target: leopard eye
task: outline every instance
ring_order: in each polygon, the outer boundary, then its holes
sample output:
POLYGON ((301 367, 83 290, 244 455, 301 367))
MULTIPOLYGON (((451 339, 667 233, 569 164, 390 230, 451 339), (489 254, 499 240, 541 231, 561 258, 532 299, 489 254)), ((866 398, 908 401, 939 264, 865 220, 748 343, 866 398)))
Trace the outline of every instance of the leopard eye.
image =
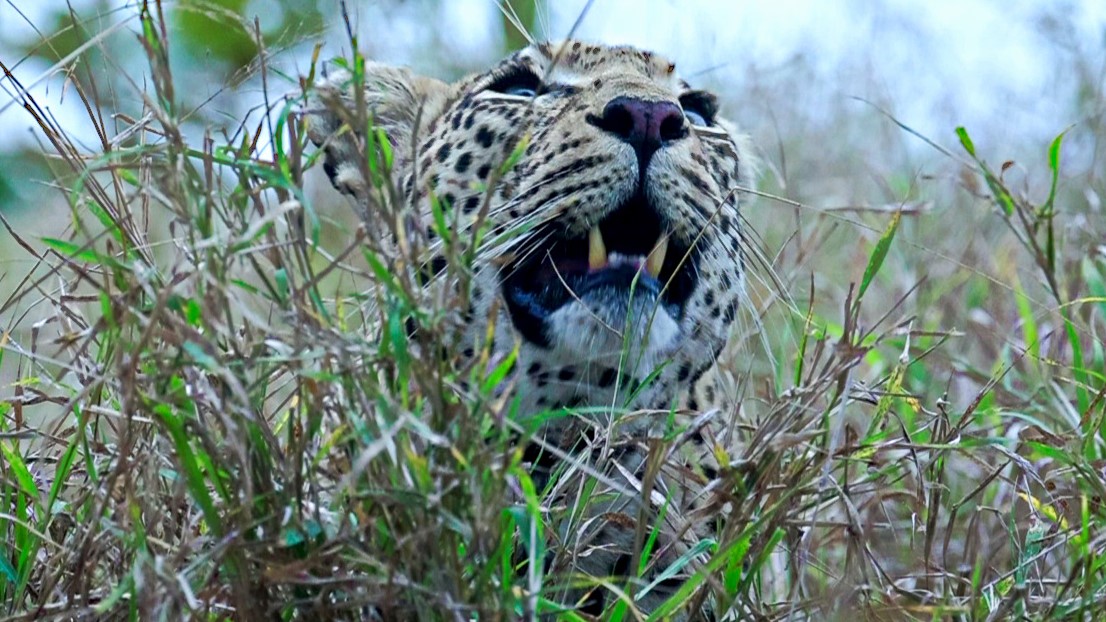
POLYGON ((680 103, 686 117, 690 123, 697 126, 708 127, 714 125, 714 119, 717 106, 714 96, 708 93, 700 91, 695 91, 684 95, 680 97, 680 103))
POLYGON ((689 109, 685 108, 684 113, 690 123, 697 126, 708 126, 709 124, 701 113, 698 112, 693 109, 689 109))
POLYGON ((487 88, 488 90, 509 95, 531 98, 537 96, 542 90, 541 77, 524 67, 515 67, 495 79, 487 88))
POLYGON ((503 91, 507 94, 531 98, 537 95, 536 89, 522 86, 515 86, 503 91))

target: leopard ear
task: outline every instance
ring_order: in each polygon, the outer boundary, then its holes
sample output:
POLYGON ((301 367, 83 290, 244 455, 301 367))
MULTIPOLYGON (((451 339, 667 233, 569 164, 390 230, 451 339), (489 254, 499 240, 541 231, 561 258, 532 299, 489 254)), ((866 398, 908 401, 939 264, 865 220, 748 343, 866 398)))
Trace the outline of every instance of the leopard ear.
MULTIPOLYGON (((318 83, 304 110, 308 136, 312 142, 325 150, 324 168, 337 190, 355 197, 360 206, 365 206, 369 196, 364 173, 367 169, 363 132, 368 120, 358 120, 357 101, 353 94, 353 77, 347 70, 329 68, 324 79, 318 83)), ((407 69, 366 61, 364 77, 364 110, 375 127, 383 130, 391 144, 393 156, 393 172, 402 173, 410 160, 414 142, 425 128, 444 111, 450 99, 451 86, 441 81, 417 75, 407 69)))

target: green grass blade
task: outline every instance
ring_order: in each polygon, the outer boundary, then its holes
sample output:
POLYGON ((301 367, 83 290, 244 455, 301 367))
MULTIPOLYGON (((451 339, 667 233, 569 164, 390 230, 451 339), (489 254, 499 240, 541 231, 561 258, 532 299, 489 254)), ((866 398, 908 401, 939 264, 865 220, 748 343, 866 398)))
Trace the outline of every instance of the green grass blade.
POLYGON ((893 241, 902 216, 901 209, 893 214, 891 220, 876 244, 869 258, 857 295, 855 305, 859 305, 871 282, 880 269, 893 241))

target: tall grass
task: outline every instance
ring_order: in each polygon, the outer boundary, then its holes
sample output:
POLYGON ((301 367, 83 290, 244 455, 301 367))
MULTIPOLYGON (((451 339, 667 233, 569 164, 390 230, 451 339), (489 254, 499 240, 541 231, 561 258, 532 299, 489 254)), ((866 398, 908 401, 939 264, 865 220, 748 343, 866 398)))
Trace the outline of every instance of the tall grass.
MULTIPOLYGON (((484 353, 468 364, 449 347, 464 302, 421 287, 419 246, 387 243, 407 223, 379 173, 379 232, 363 226, 330 240, 331 218, 303 188, 317 161, 295 112, 315 80, 311 69, 287 99, 266 80, 269 118, 228 138, 187 139, 171 59, 174 47, 160 3, 143 5, 139 40, 149 68, 141 78, 144 114, 117 145, 98 96, 74 83, 102 143, 94 153, 77 147, 40 104, 24 94, 20 100, 50 144, 72 220, 65 236, 33 239, 5 219, 11 253, 34 264, 25 274, 4 276, 0 365, 14 379, 0 390, 0 610, 4 619, 509 619, 542 615, 581 620, 554 598, 566 585, 593 584, 616 595, 639 593, 649 586, 573 576, 546 562, 559 548, 557 524, 579 508, 557 506, 531 479, 523 451, 535 423, 512 410, 511 360, 484 353)), ((955 174, 914 181, 887 209, 822 210, 788 194, 802 172, 771 175, 747 215, 764 263, 751 284, 748 326, 760 326, 731 362, 738 407, 705 415, 733 420, 740 441, 726 451, 715 487, 729 500, 724 528, 702 548, 710 560, 653 618, 682 611, 708 596, 738 619, 874 617, 901 619, 1096 619, 1106 606, 1104 519, 1106 267, 1103 219, 1087 199, 1101 180, 1071 189, 1061 178, 1064 135, 1042 148, 1050 182, 1045 192, 1019 191, 1016 165, 987 163, 963 128, 957 149, 942 149, 955 174)), ((605 619, 640 619, 628 596, 610 600, 605 619)), ((364 162, 369 177, 387 168, 389 154, 377 142, 364 162)), ((458 251, 447 268, 462 285, 470 257, 458 251)), ((438 229, 459 250, 478 244, 442 225, 438 229)), ((655 457, 674 450, 679 438, 658 440, 655 457)), ((1102 131, 1100 118, 1071 131, 1102 131)))

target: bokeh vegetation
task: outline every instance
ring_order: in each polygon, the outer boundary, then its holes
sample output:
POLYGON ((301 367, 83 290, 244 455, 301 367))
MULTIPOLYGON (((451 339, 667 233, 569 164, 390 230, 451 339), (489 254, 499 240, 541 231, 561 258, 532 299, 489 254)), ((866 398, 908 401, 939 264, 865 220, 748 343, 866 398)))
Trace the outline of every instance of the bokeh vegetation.
MULTIPOLYGON (((37 37, 0 62, 59 64, 86 113, 78 127, 60 124, 11 78, 4 86, 39 128, 40 144, 0 160, 0 292, 0 610, 5 619, 366 619, 499 619, 559 611, 547 595, 570 579, 542 574, 551 513, 525 471, 518 437, 529 432, 510 411, 508 366, 462 367, 432 346, 448 332, 449 302, 426 299, 406 259, 366 236, 346 203, 324 184, 293 112, 316 67, 281 62, 310 55, 318 39, 349 37, 336 7, 302 0, 255 18, 250 5, 239 1, 58 8, 37 37)), ((753 274, 741 345, 731 363, 740 407, 720 415, 738 420, 743 443, 731 450, 733 515, 711 551, 715 597, 741 617, 849 618, 854 610, 896 619, 1095 619, 1106 606, 1106 434, 1106 222, 1102 210, 1106 98, 1100 48, 1069 66, 1077 83, 1069 117, 1055 120, 1054 136, 1012 156, 973 140, 973 127, 923 137, 877 105, 838 102, 814 114, 797 105, 805 74, 743 94, 714 83, 760 145, 767 166, 746 213, 753 274)), ((522 44, 522 29, 537 29, 542 7, 513 1, 518 20, 503 19, 502 47, 477 60, 421 58, 448 78, 522 44)), ((408 16, 432 14, 440 4, 401 3, 408 16)), ((615 605, 605 615, 633 620, 629 607, 615 605)), ((696 597, 689 590, 670 604, 675 610, 696 597)))

